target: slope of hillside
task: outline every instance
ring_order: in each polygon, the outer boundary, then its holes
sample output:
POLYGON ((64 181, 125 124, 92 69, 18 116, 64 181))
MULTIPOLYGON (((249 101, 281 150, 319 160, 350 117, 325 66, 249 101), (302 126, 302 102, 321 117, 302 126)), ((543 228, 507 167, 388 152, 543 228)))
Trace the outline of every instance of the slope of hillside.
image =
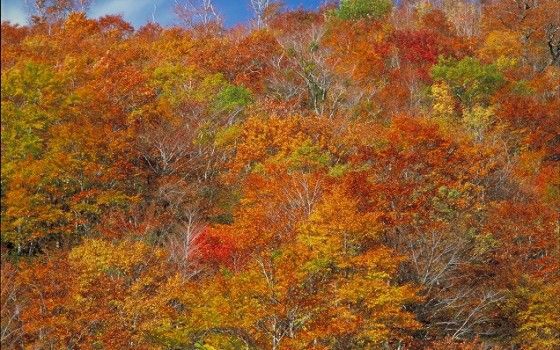
POLYGON ((560 228, 559 224, 560 174, 560 4, 557 0, 431 1, 345 0, 314 11, 286 9, 269 1, 251 25, 226 29, 208 6, 179 11, 185 27, 163 27, 154 22, 137 29, 117 16, 89 19, 79 6, 87 1, 45 1, 28 27, 1 23, 2 178, 1 183, 1 345, 7 349, 533 349, 560 348, 560 228))

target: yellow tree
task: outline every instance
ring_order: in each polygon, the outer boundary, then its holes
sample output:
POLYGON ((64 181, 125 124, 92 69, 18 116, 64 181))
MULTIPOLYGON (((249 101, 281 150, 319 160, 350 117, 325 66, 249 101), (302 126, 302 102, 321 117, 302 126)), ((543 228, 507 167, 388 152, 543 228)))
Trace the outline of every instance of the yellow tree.
POLYGON ((303 120, 293 118, 285 120, 272 118, 268 120, 255 119, 247 123, 242 133, 247 149, 240 149, 236 161, 247 164, 249 169, 240 189, 242 196, 234 211, 233 224, 212 227, 211 235, 231 245, 230 261, 224 264, 218 276, 209 276, 200 286, 199 292, 185 294, 182 298, 184 304, 192 308, 185 331, 199 342, 222 348, 241 346, 276 349, 291 348, 339 348, 344 344, 373 349, 406 341, 410 331, 419 326, 406 307, 417 300, 415 289, 408 285, 399 286, 394 277, 401 260, 379 242, 379 225, 377 214, 362 211, 350 188, 338 175, 328 175, 333 165, 330 153, 313 140, 303 120), (257 134, 253 128, 267 132, 257 134))

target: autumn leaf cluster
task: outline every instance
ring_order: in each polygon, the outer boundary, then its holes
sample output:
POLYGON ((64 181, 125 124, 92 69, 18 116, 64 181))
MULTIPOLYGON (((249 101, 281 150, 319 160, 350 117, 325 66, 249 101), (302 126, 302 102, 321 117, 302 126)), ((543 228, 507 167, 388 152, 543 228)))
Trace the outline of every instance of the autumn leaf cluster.
POLYGON ((560 347, 560 114, 560 4, 558 0, 430 1, 342 0, 314 11, 286 9, 274 1, 253 1, 259 11, 254 23, 225 29, 210 1, 191 2, 178 10, 182 25, 165 27, 153 22, 136 29, 118 16, 87 18, 88 1, 36 1, 36 12, 28 26, 1 23, 1 83, 1 345, 7 349, 491 349, 555 349, 560 347))

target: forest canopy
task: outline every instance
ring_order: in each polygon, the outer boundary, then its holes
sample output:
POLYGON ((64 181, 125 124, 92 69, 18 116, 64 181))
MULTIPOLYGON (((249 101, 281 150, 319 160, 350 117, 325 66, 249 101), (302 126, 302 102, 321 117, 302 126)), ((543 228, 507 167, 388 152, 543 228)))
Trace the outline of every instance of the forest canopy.
POLYGON ((34 0, 29 25, 1 23, 1 347, 8 349, 274 349, 458 349, 556 349, 560 348, 560 2, 556 0, 399 0, 344 0, 325 4, 317 10, 290 9, 273 0, 251 0, 255 15, 250 23, 227 28, 211 0, 177 1, 176 13, 181 25, 165 27, 153 21, 137 29, 117 15, 88 18, 88 0, 34 0))

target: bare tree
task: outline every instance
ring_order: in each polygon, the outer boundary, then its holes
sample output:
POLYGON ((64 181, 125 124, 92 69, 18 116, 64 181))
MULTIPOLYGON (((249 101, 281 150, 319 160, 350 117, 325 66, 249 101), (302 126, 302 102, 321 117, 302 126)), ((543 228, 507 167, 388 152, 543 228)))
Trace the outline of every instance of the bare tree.
POLYGON ((418 232, 411 237, 403 238, 403 244, 408 246, 413 278, 416 282, 424 286, 423 293, 426 297, 424 304, 417 310, 421 319, 428 320, 428 331, 444 332, 454 339, 467 339, 476 334, 481 335, 492 335, 493 330, 489 325, 493 321, 488 311, 505 297, 502 293, 489 287, 465 281, 463 274, 462 267, 472 263, 477 257, 473 252, 472 242, 458 232, 443 230, 435 230, 428 233, 422 233, 418 232))
POLYGON ((91 6, 95 3, 95 0, 76 0, 77 10, 78 8, 79 12, 87 12, 91 6))
POLYGON ((1 312, 0 335, 0 346, 3 348, 18 348, 21 346, 22 330, 21 326, 20 315, 23 309, 23 306, 19 298, 20 291, 16 282, 16 267, 3 260, 1 266, 1 303, 0 308, 1 312))
POLYGON ((250 5, 254 13, 255 17, 255 24, 257 28, 262 28, 266 25, 266 21, 274 11, 283 5, 276 0, 251 0, 250 5))
POLYGON ((270 4, 270 0, 251 0, 251 7, 255 15, 256 22, 256 26, 259 28, 263 27, 264 25, 265 10, 267 9, 270 4))
POLYGON ((297 173, 292 177, 290 186, 283 187, 282 191, 285 198, 284 209, 288 214, 289 217, 295 220, 299 212, 302 211, 305 217, 309 217, 311 214, 315 205, 321 197, 322 193, 322 183, 321 179, 314 178, 302 172, 298 174, 297 173))
POLYGON ((478 0, 429 0, 427 1, 410 1, 405 4, 418 9, 423 7, 439 9, 444 12, 448 21, 455 27, 457 34, 466 37, 474 37, 480 35, 480 29, 482 10, 482 2, 478 0))
POLYGON ((179 268, 182 275, 185 279, 191 278, 201 272, 201 268, 197 263, 196 253, 199 247, 201 234, 204 230, 203 222, 197 205, 195 203, 185 209, 184 220, 176 225, 177 229, 175 233, 169 236, 166 246, 169 252, 169 260, 179 268))
POLYGON ((95 0, 25 0, 25 5, 33 23, 39 24, 40 23, 45 23, 50 26, 56 22, 63 19, 72 12, 87 12, 92 5, 94 4, 95 0))
POLYGON ((277 276, 277 267, 273 258, 264 259, 258 256, 253 256, 254 260, 259 266, 267 286, 266 288, 267 292, 261 296, 265 301, 262 306, 264 315, 256 322, 256 326, 270 337, 272 345, 271 350, 279 350, 281 343, 284 338, 295 338, 295 332, 304 326, 304 320, 308 318, 309 313, 301 309, 297 304, 280 300, 277 294, 280 282, 277 276), (280 311, 274 307, 268 307, 281 304, 285 303, 280 311))
POLYGON ((448 19, 455 27, 459 35, 467 37, 478 37, 480 34, 480 24, 482 12, 482 5, 477 1, 445 1, 442 7, 443 10, 446 14, 448 19))
POLYGON ((280 68, 279 73, 285 72, 288 77, 274 76, 268 81, 273 94, 277 94, 282 98, 288 98, 299 95, 307 97, 307 107, 318 115, 327 116, 332 119, 342 107, 350 108, 362 97, 358 94, 351 96, 348 87, 343 84, 339 76, 333 72, 332 67, 338 63, 330 61, 330 51, 322 45, 321 41, 326 31, 325 25, 313 25, 308 30, 277 38, 278 42, 283 49, 283 53, 273 60, 273 66, 280 68), (299 86, 293 84, 294 79, 288 78, 295 74, 301 82, 299 86))
POLYGON ((215 8, 212 0, 182 0, 184 1, 175 0, 176 7, 175 8, 175 12, 181 21, 189 28, 202 28, 205 33, 209 33, 213 28, 221 27, 223 20, 215 8))

